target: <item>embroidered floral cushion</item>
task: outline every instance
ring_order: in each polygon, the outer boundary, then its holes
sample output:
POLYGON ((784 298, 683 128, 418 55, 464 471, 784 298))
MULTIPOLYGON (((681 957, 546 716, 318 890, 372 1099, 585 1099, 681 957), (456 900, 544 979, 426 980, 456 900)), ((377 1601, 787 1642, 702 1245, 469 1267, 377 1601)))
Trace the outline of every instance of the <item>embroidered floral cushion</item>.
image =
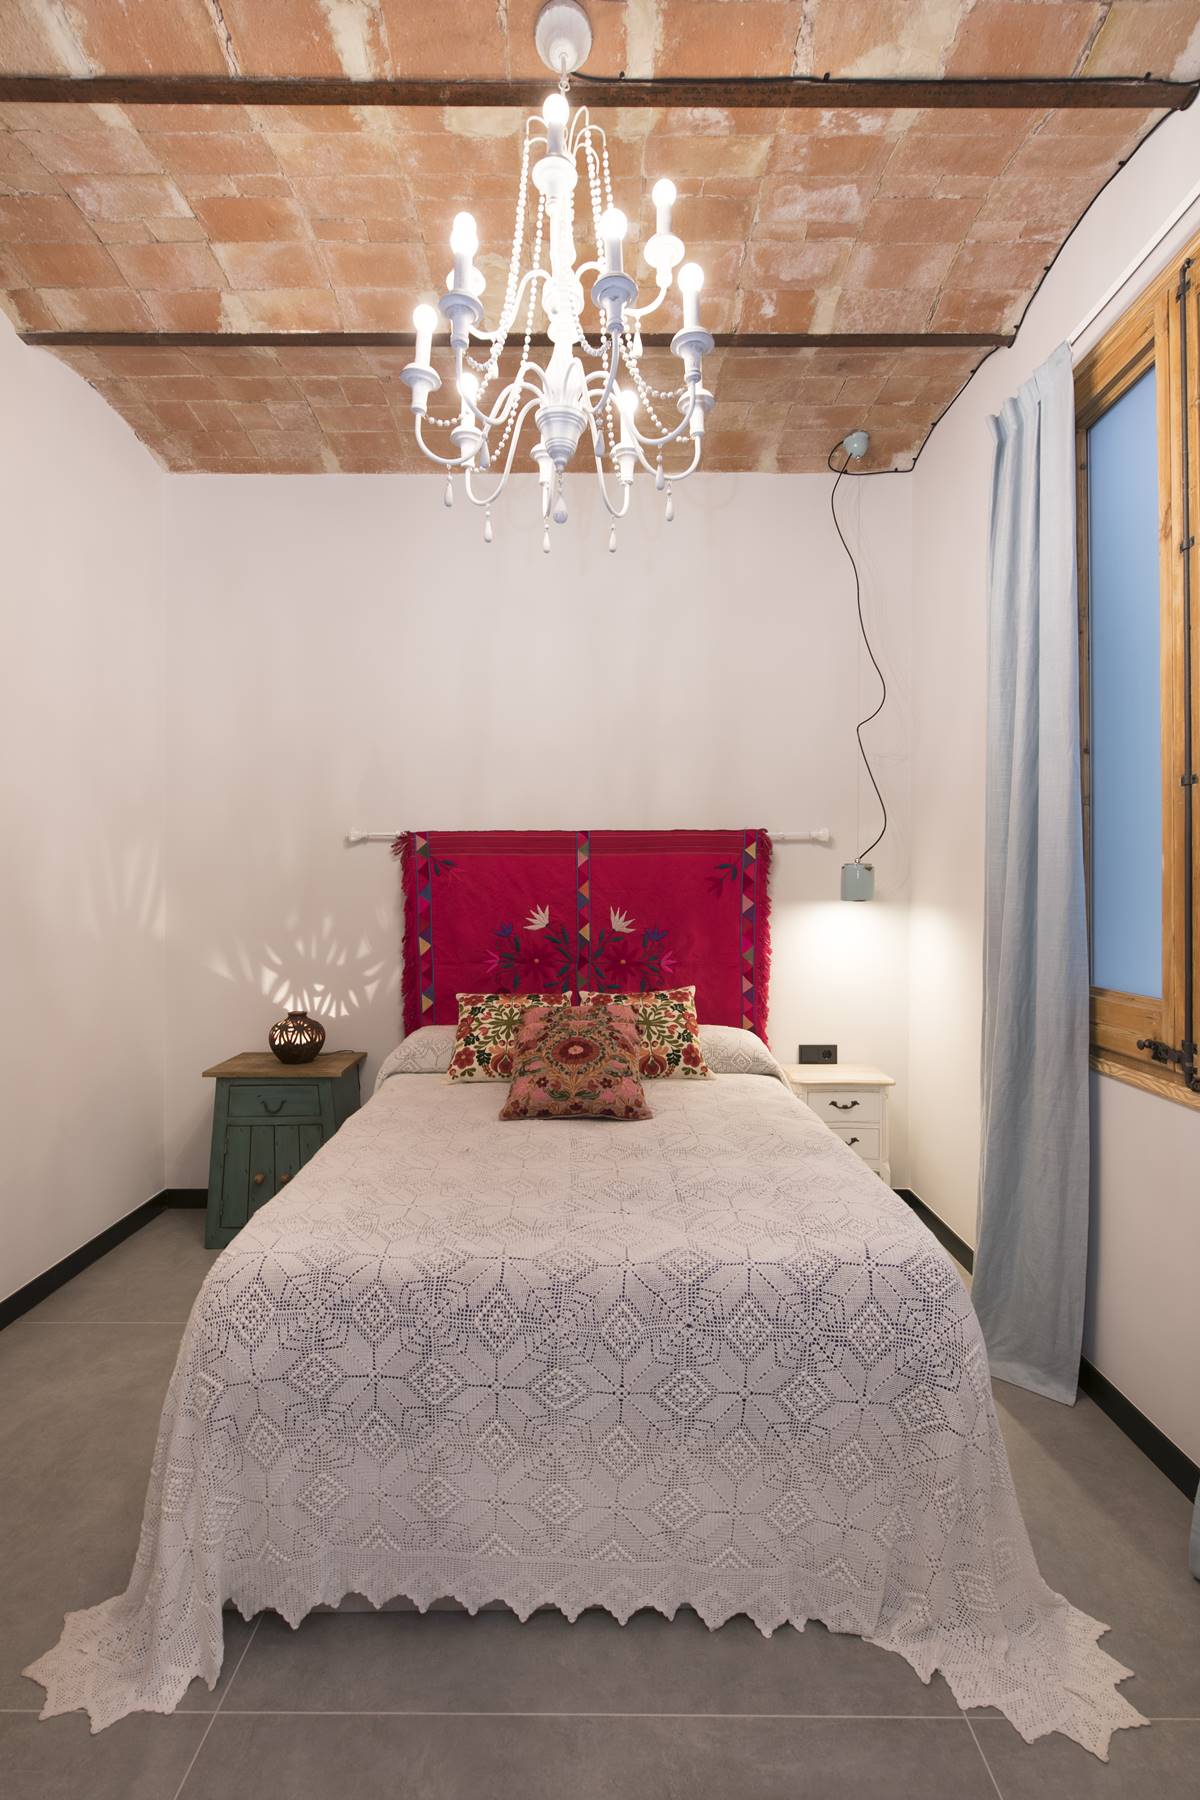
POLYGON ((534 1007, 528 1011, 518 1033, 514 1074, 508 1098, 499 1116, 502 1120, 577 1117, 629 1120, 652 1117, 638 1074, 639 1042, 636 1020, 631 1007, 607 1005, 588 1007, 534 1007))
POLYGON ((627 1005, 633 1008, 637 1020, 640 1042, 639 1072, 643 1080, 673 1076, 708 1077, 711 1073, 701 1050, 695 1002, 695 986, 641 993, 600 993, 585 991, 580 996, 581 1004, 627 1005))
POLYGON ((516 994, 496 993, 457 993, 458 1020, 448 1074, 450 1081, 475 1080, 509 1080, 514 1072, 513 1054, 518 1030, 527 1010, 532 1006, 560 1005, 564 999, 563 993, 532 992, 516 994))

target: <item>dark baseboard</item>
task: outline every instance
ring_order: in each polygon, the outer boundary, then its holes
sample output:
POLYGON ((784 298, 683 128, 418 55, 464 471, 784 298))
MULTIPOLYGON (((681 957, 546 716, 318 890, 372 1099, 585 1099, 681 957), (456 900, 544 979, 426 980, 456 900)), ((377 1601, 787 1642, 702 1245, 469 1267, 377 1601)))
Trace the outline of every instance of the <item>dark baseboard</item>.
POLYGON ((1081 1359, 1079 1387, 1191 1502, 1195 1497, 1200 1483, 1200 1467, 1086 1359, 1081 1359))
POLYGON ((973 1272, 974 1251, 909 1188, 900 1188, 895 1191, 917 1215, 943 1246, 968 1272, 973 1272))
POLYGON ((10 1324, 164 1211, 165 1205, 161 1197, 157 1195, 108 1227, 37 1277, 0 1302, 0 1329, 10 1324))
POLYGON ((12 1323, 97 1260, 169 1208, 204 1208, 207 1200, 206 1189, 170 1188, 161 1191, 132 1212, 108 1227, 20 1289, 0 1301, 0 1330, 12 1323))
MULTIPOLYGON (((1085 1358, 1080 1360, 1079 1387, 1190 1501, 1195 1497, 1200 1479, 1200 1467, 1085 1358)), ((947 1251, 969 1271, 973 1271, 974 1252, 909 1188, 895 1190, 921 1219, 947 1251)))

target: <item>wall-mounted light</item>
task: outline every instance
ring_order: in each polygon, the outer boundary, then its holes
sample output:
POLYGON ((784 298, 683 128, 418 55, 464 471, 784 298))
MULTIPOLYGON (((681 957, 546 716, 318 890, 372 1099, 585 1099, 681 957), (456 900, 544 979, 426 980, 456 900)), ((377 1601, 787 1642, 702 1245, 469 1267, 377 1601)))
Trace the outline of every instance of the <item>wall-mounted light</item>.
POLYGON ((873 865, 862 861, 855 861, 841 866, 841 883, 840 896, 843 901, 868 901, 874 898, 874 872, 873 865))

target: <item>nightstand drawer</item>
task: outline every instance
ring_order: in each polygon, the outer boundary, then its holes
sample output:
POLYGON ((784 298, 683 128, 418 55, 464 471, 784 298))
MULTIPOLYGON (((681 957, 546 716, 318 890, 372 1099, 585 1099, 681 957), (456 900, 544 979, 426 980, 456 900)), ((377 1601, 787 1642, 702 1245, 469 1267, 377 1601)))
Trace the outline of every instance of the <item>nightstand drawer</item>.
POLYGON ((280 1081, 270 1084, 230 1083, 228 1098, 228 1110, 230 1119, 261 1121, 307 1119, 319 1119, 321 1115, 320 1089, 316 1082, 280 1081))
POLYGON ((883 1116, 883 1097, 879 1089, 851 1089, 817 1088, 808 1090, 807 1103, 817 1115, 833 1126, 879 1123, 883 1116))
POLYGON ((880 1129, 878 1125, 849 1125, 837 1124, 830 1126, 834 1133, 863 1159, 873 1163, 877 1162, 880 1156, 880 1129))

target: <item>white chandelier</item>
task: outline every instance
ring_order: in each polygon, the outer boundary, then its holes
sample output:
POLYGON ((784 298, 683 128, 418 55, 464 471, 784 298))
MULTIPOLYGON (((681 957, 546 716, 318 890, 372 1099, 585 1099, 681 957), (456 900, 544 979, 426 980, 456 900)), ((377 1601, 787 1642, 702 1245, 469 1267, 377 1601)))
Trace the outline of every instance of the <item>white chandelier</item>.
POLYGON ((704 273, 696 263, 684 263, 684 245, 671 229, 676 187, 664 178, 652 190, 657 225, 643 252, 658 284, 654 298, 639 308, 637 283, 623 265, 628 220, 613 204, 605 134, 582 107, 572 113, 567 98, 568 80, 591 48, 591 27, 578 0, 548 0, 537 20, 536 41, 541 58, 559 74, 559 88, 525 124, 511 257, 496 329, 483 328, 485 279, 474 263, 479 236, 471 213, 457 213, 449 239, 454 264, 438 306, 416 306, 414 359, 401 374, 410 391, 416 440, 425 456, 448 470, 445 506, 452 505, 456 470, 470 502, 485 509, 484 539, 492 542, 491 507, 507 485, 521 431, 531 411, 541 441, 531 451, 539 472, 544 551, 550 550, 550 525, 568 518, 562 479, 586 429, 604 506, 611 518, 609 549, 616 550, 616 521, 628 513, 635 470, 640 466, 666 494, 666 519, 674 517, 671 484, 692 474, 700 464, 706 419, 715 397, 703 386, 702 359, 715 340, 700 324, 699 299, 704 273), (664 303, 674 280, 681 294, 682 324, 670 343, 683 368, 679 387, 666 392, 650 388, 641 374, 641 321, 664 303), (443 385, 430 359, 439 311, 448 326, 459 412, 438 418, 428 412, 428 397, 443 385), (588 188, 596 256, 577 262, 576 194, 581 168, 588 188), (501 356, 525 307, 521 355, 513 378, 495 392, 501 356), (544 367, 530 357, 539 300, 551 349, 544 367), (587 278, 600 329, 593 343, 582 319, 587 278), (537 196, 528 266, 524 267, 531 180, 537 196), (449 432, 448 455, 430 446, 426 428, 449 432), (610 494, 606 458, 615 474, 617 498, 610 494))

